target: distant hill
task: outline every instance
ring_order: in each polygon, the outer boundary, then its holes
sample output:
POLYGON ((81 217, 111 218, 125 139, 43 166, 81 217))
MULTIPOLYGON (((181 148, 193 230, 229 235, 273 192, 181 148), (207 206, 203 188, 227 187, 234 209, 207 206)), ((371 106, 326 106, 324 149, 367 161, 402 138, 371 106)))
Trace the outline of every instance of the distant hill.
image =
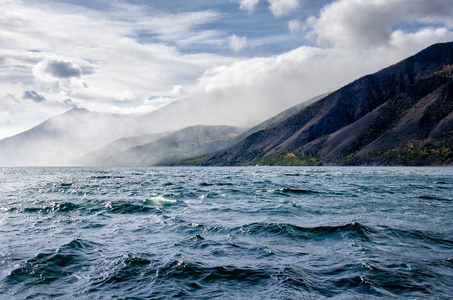
POLYGON ((101 148, 97 150, 88 152, 75 160, 70 164, 80 166, 99 166, 104 165, 115 156, 132 148, 154 142, 169 135, 174 132, 164 132, 162 133, 150 134, 135 136, 121 138, 114 141, 105 145, 101 148))
POLYGON ((438 165, 453 164, 453 42, 432 46, 407 59, 374 74, 363 77, 330 94, 274 127, 256 132, 230 148, 194 162, 205 165, 249 165, 253 164, 284 165, 324 164, 329 165, 438 165))
MULTIPOLYGON (((83 156, 81 164, 85 165, 108 166, 151 166, 159 164, 164 164, 197 156, 199 156, 226 148, 234 143, 235 138, 246 129, 229 126, 204 126, 198 125, 185 128, 175 132, 162 134, 160 136, 147 136, 150 140, 149 142, 134 146, 122 151, 117 150, 124 146, 131 146, 134 142, 131 138, 127 139, 122 139, 108 145, 102 149, 83 156), (114 148, 112 153, 112 147, 114 148)), ((137 140, 144 141, 141 136, 137 140)))
POLYGON ((61 166, 68 165, 70 161, 91 150, 99 147, 120 137, 127 136, 134 132, 136 124, 134 118, 128 116, 113 114, 90 112, 85 109, 75 108, 65 113, 49 119, 37 126, 23 133, 4 139, 0 141, 0 166, 61 166))

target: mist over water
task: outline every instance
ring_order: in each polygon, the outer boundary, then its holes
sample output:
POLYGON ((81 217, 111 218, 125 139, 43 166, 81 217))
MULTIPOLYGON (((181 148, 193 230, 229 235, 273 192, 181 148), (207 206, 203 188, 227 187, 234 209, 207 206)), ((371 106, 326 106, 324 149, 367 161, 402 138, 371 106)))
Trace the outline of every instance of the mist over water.
POLYGON ((453 168, 300 167, 176 168, 0 168, 0 299, 72 299, 161 299, 177 297, 185 299, 355 299, 392 298, 449 299, 453 293, 453 168))

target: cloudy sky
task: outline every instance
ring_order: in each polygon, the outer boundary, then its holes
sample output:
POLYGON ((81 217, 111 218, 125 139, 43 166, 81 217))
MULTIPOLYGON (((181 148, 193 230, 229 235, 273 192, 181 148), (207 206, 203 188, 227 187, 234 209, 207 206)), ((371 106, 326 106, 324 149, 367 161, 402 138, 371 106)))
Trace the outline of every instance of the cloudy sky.
POLYGON ((435 43, 453 41, 453 4, 448 0, 164 0, 0 0, 0 139, 18 133, 36 125, 50 117, 75 107, 82 107, 95 111, 126 113, 143 113, 152 111, 176 100, 197 97, 241 101, 253 101, 259 105, 279 108, 287 107, 322 93, 334 90, 363 75, 377 71, 435 43))

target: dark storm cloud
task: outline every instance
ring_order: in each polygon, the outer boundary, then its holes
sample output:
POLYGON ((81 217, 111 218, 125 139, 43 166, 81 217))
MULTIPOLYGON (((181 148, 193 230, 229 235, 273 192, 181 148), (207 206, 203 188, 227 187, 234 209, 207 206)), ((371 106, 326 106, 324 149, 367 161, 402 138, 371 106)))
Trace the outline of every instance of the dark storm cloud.
POLYGON ((25 99, 29 99, 34 101, 38 103, 41 102, 45 101, 46 99, 45 97, 37 93, 36 91, 32 90, 27 90, 23 92, 23 94, 22 98, 25 99))
POLYGON ((52 75, 54 77, 62 79, 65 79, 73 77, 81 77, 82 73, 81 69, 79 66, 68 61, 58 60, 53 60, 48 62, 46 67, 45 68, 45 72, 52 75))

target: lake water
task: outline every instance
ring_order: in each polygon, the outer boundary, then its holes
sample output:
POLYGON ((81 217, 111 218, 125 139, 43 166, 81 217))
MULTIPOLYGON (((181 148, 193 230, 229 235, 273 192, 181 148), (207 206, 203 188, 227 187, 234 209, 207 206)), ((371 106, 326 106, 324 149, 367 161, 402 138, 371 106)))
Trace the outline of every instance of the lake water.
POLYGON ((0 299, 168 299, 178 297, 184 299, 371 299, 375 298, 448 299, 453 297, 453 168, 333 167, 221 167, 185 168, 170 167, 166 168, 0 168, 0 299))

